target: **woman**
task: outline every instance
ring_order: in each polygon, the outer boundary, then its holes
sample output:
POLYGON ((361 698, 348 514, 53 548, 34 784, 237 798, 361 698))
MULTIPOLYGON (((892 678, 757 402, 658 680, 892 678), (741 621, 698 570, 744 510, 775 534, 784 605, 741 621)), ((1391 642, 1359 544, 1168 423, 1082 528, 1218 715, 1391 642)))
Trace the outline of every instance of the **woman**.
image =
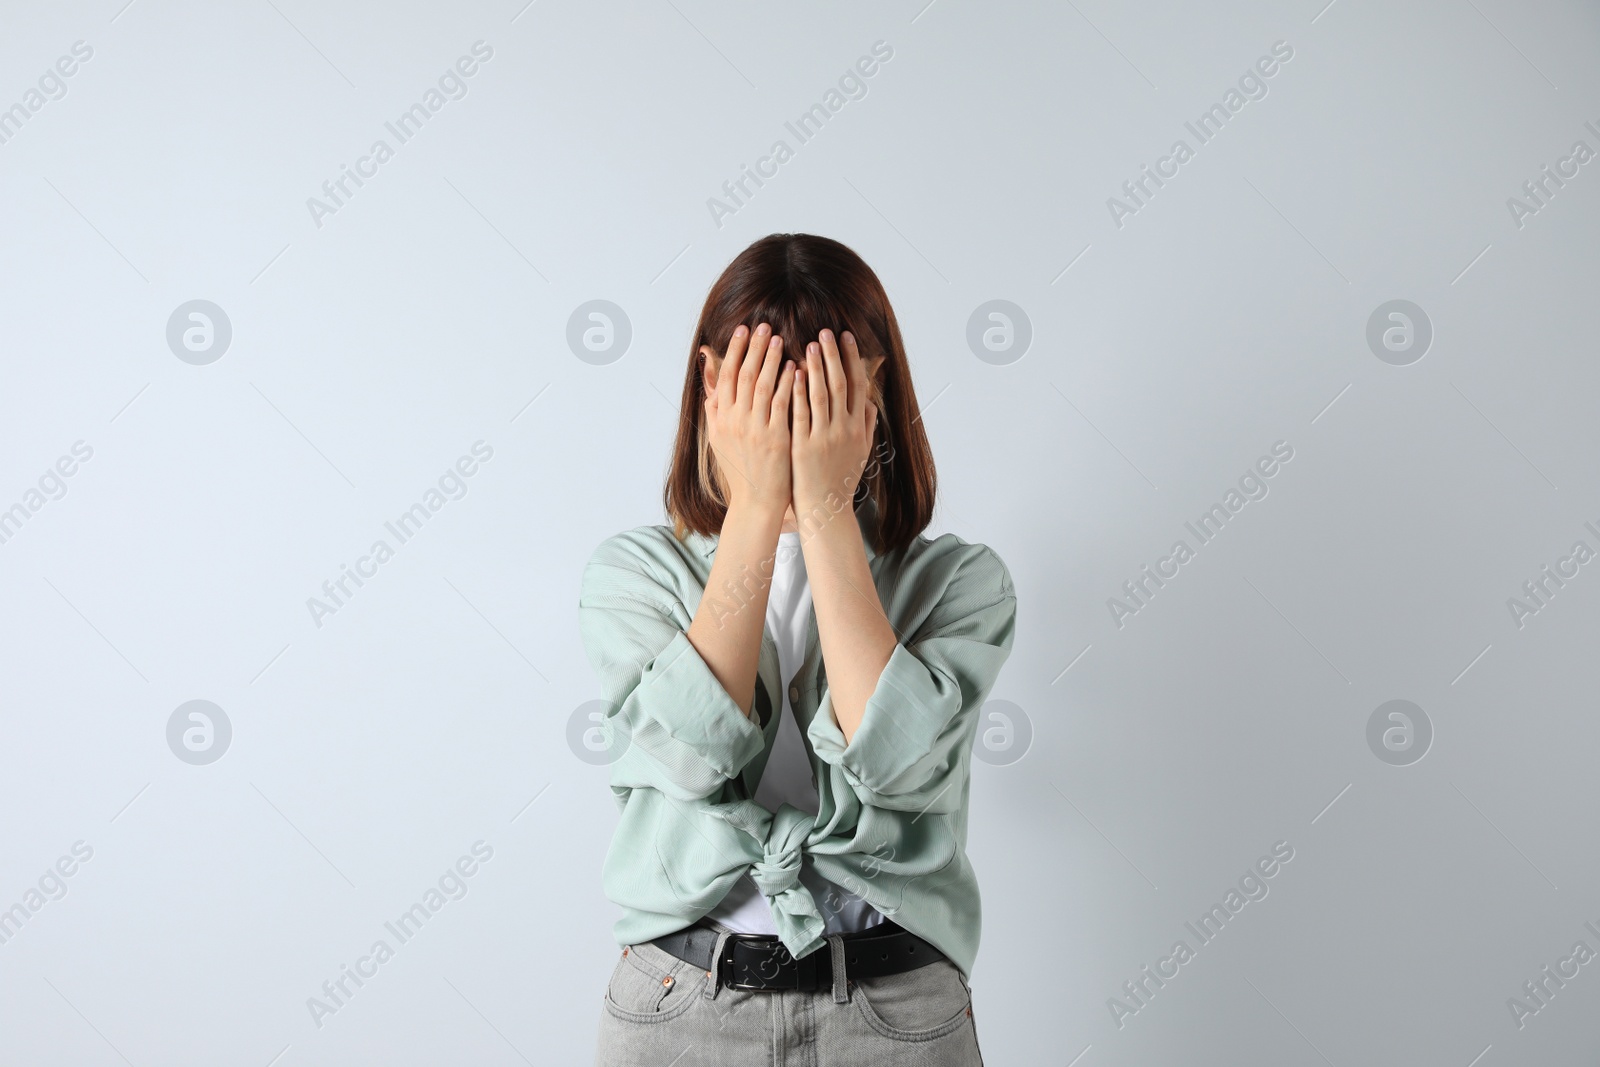
POLYGON ((980 938, 980 891, 965 854, 971 754, 980 708, 1012 646, 1016 598, 1007 569, 992 550, 948 534, 927 540, 936 482, 896 319, 879 279, 851 249, 823 237, 780 233, 755 242, 733 261, 707 295, 690 358, 664 503, 674 526, 645 526, 606 539, 585 567, 579 608, 583 641, 612 709, 610 785, 622 815, 602 869, 605 894, 625 911, 612 930, 622 951, 604 996, 598 1065, 776 1064, 780 1049, 805 1050, 815 1065, 981 1064, 968 981, 980 938))

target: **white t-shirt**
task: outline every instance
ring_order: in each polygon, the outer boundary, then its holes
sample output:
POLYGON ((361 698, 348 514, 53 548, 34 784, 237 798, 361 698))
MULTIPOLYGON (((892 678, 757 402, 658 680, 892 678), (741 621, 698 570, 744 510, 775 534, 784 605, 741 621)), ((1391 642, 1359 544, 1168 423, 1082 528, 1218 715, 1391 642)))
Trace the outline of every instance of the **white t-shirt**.
MULTIPOLYGON (((754 799, 771 812, 784 802, 815 815, 820 807, 809 754, 788 697, 789 681, 795 677, 803 661, 812 603, 798 532, 780 533, 767 607, 767 624, 777 644, 782 704, 776 738, 754 799)), ((883 922, 884 916, 864 900, 819 875, 809 855, 805 855, 799 881, 810 890, 825 921, 825 935, 855 932, 883 922)), ((747 871, 709 914, 713 918, 740 933, 777 934, 769 906, 747 871)))

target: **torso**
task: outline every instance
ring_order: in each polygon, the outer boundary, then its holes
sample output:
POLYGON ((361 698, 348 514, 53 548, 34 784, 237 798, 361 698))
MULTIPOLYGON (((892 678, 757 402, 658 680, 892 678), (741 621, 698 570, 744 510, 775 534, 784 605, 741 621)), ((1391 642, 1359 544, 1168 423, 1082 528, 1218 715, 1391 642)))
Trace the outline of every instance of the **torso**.
MULTIPOLYGON (((813 603, 797 532, 780 533, 767 607, 766 624, 776 643, 780 668, 781 713, 775 740, 754 798, 761 806, 774 813, 783 802, 815 815, 819 805, 811 757, 788 698, 789 680, 795 676, 803 661, 813 603)), ((817 874, 808 858, 799 877, 810 890, 826 923, 825 934, 854 932, 881 923, 885 917, 865 901, 817 874)), ((710 913, 710 917, 738 932, 775 935, 776 930, 768 903, 747 872, 710 913)))

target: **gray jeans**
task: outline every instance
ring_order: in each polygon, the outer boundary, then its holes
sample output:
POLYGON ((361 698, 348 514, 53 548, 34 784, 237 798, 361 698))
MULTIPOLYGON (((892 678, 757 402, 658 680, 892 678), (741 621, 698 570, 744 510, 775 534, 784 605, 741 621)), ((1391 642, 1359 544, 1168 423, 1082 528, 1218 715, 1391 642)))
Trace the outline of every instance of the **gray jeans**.
MULTIPOLYGON (((596 1067, 845 1067, 858 1064, 884 1067, 982 1067, 969 986, 957 966, 945 959, 896 975, 844 980, 842 970, 815 992, 745 990, 714 985, 707 973, 649 943, 627 946, 620 955, 605 992, 598 1037, 596 1067)), ((840 938, 829 937, 835 959, 843 960, 840 938)), ((715 926, 721 932, 713 958, 720 958, 727 927, 715 926)))

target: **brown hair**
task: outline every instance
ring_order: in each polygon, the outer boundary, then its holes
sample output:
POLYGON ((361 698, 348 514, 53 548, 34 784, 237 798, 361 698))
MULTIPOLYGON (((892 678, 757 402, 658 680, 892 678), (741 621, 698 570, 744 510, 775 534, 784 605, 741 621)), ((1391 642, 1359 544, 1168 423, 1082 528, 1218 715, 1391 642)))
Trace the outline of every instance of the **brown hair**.
POLYGON ((725 352, 736 327, 744 323, 751 330, 764 321, 784 340, 783 358, 802 357, 806 346, 826 327, 838 335, 849 329, 869 367, 877 356, 885 357, 870 385, 878 416, 868 467, 856 489, 853 506, 870 497, 876 505, 876 524, 870 535, 876 552, 883 553, 908 546, 931 521, 936 482, 932 453, 921 422, 898 322, 880 280, 859 255, 838 241, 809 234, 772 234, 751 244, 730 263, 708 292, 690 349, 681 401, 679 427, 664 490, 664 505, 680 541, 689 529, 706 536, 719 534, 727 509, 703 427, 705 394, 698 348, 706 344, 720 357, 725 352))

